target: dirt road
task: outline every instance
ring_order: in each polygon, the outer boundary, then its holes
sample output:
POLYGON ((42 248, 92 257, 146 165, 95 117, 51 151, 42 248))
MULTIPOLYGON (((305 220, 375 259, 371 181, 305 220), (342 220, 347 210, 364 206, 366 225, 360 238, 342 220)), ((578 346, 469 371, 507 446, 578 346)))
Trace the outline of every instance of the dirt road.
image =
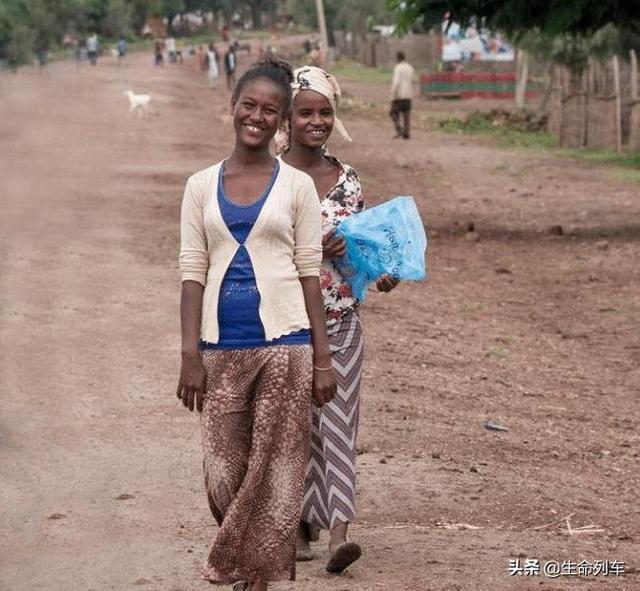
MULTIPOLYGON (((297 584, 275 584, 274 589, 327 590, 502 591, 527 589, 640 590, 639 513, 640 325, 640 187, 613 179, 609 171, 545 153, 499 149, 486 140, 416 130, 412 141, 392 140, 389 121, 347 114, 345 122, 356 143, 336 143, 332 149, 360 171, 369 204, 397 194, 415 195, 430 233, 429 282, 401 285, 392 295, 371 294, 363 308, 367 342, 359 463, 359 517, 351 535, 363 545, 364 557, 341 578, 324 573, 325 547, 316 546, 320 559, 299 567, 297 584), (508 559, 550 561, 625 561, 627 575, 508 576, 508 559), (488 431, 482 424, 489 419, 508 427, 508 432, 488 431), (567 515, 571 529, 592 525, 593 532, 567 533, 567 515)), ((96 68, 59 64, 40 74, 32 70, 0 77, 0 276, 1 384, 0 452, 1 488, 0 588, 9 591, 196 590, 210 588, 198 578, 214 528, 203 491, 198 423, 174 399, 179 353, 177 248, 179 206, 185 177, 229 154, 232 139, 224 89, 211 91, 193 64, 153 69, 150 56, 132 55, 124 68, 107 58, 96 68), (147 120, 127 117, 126 89, 152 93, 159 114, 147 120)), ((363 87, 344 82, 355 94, 363 87)))

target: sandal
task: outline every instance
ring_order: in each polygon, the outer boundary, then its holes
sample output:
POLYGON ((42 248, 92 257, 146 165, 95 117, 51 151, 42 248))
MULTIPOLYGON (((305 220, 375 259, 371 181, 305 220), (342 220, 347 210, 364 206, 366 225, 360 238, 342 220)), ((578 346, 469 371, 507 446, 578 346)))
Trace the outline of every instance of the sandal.
POLYGON ((346 569, 354 562, 360 558, 362 551, 359 545, 354 542, 346 541, 337 547, 332 554, 326 566, 326 571, 330 573, 338 574, 343 572, 346 569))
POLYGON ((296 561, 303 562, 314 560, 314 555, 309 545, 309 541, 311 540, 309 525, 301 521, 299 525, 299 530, 297 534, 296 547, 296 561))
POLYGON ((297 547, 296 550, 296 561, 301 562, 313 561, 315 557, 310 547, 302 548, 297 547))

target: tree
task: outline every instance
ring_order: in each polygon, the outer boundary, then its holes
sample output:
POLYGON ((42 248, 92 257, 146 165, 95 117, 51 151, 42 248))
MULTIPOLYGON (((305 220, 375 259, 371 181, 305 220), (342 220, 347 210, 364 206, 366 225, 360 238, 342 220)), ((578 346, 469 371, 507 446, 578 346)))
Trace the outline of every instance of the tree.
POLYGON ((161 9, 161 13, 167 20, 167 28, 170 33, 172 31, 172 27, 173 21, 177 15, 182 14, 185 9, 185 5, 183 0, 162 0, 161 9))
MULTIPOLYGON (((363 34, 370 28, 370 24, 389 24, 393 18, 393 13, 387 9, 387 0, 324 0, 325 16, 330 34, 335 30, 340 30, 363 34)), ((313 29, 318 29, 317 15, 314 0, 289 0, 287 8, 297 22, 313 29)))
POLYGON ((32 55, 33 50, 50 47, 61 39, 67 22, 72 12, 72 6, 70 1, 44 0, 0 0, 0 59, 5 59, 12 67, 28 62, 32 55))
POLYGON ((15 66, 26 63, 31 59, 33 50, 50 48, 60 44, 66 33, 78 33, 85 34, 91 30, 108 35, 116 35, 130 32, 136 4, 143 5, 151 5, 155 0, 0 0, 0 58, 15 66))
POLYGON ((453 19, 465 26, 473 17, 485 21, 486 25, 494 29, 503 31, 516 38, 532 29, 538 28, 542 33, 553 37, 566 34, 575 35, 590 35, 610 24, 616 25, 621 29, 640 31, 640 0, 389 0, 389 7, 395 11, 399 27, 406 31, 418 22, 428 28, 439 27, 445 13, 450 12, 453 19))
POLYGON ((88 27, 90 31, 98 32, 101 25, 108 13, 109 5, 109 0, 84 0, 80 4, 79 9, 84 4, 84 9, 82 11, 88 22, 88 27))
POLYGON ((143 28, 146 21, 149 16, 161 15, 162 11, 162 0, 128 0, 128 3, 131 7, 132 13, 131 17, 132 21, 132 26, 135 32, 139 33, 143 28))
POLYGON ((264 13, 268 12, 272 13, 275 8, 275 0, 245 0, 244 3, 249 9, 251 15, 252 27, 254 29, 261 29, 263 26, 263 17, 264 13))
POLYGON ((101 24, 101 29, 107 36, 114 37, 124 36, 128 37, 132 34, 133 14, 133 5, 125 0, 109 0, 107 12, 101 24))
POLYGON ((366 33, 372 25, 383 25, 390 24, 392 16, 386 5, 386 0, 345 0, 340 3, 334 19, 334 25, 336 29, 362 34, 366 33))
POLYGON ((28 10, 25 4, 21 2, 17 3, 10 3, 6 0, 0 0, 0 59, 4 60, 13 68, 22 63, 26 63, 31 55, 33 40, 33 33, 27 25, 28 10))

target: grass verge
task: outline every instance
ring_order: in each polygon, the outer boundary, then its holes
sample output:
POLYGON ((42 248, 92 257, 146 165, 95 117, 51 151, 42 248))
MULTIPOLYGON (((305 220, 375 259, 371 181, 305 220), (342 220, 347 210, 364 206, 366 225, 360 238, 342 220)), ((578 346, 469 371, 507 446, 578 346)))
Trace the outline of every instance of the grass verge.
POLYGON ((370 82, 390 84, 392 80, 392 70, 388 68, 372 68, 347 59, 339 59, 331 69, 331 73, 339 79, 348 78, 355 81, 362 82, 370 82))
POLYGON ((553 135, 543 131, 531 131, 508 125, 495 125, 480 113, 473 113, 465 120, 454 118, 446 119, 440 122, 441 129, 447 133, 480 135, 494 138, 502 145, 506 147, 513 147, 547 149, 557 147, 557 141, 553 135))
POLYGON ((553 135, 544 131, 529 131, 510 125, 496 125, 480 113, 473 113, 465 120, 454 118, 445 119, 439 123, 440 128, 447 133, 477 135, 495 139, 499 145, 504 147, 546 150, 552 149, 559 155, 596 164, 600 166, 610 168, 617 179, 622 181, 640 183, 640 153, 625 153, 621 154, 608 150, 582 149, 562 149, 558 147, 557 140, 553 135))

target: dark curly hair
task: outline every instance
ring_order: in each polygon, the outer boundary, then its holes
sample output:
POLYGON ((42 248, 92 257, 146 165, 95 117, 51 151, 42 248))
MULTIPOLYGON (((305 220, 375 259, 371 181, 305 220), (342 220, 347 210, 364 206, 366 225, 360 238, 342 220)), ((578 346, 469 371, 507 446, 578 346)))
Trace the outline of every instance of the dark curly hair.
POLYGON ((265 78, 273 82, 284 91, 286 98, 285 112, 289 111, 292 100, 292 93, 291 84, 293 81, 293 71, 290 65, 284 61, 271 58, 266 59, 253 64, 239 79, 234 89, 232 98, 236 102, 242 90, 248 83, 261 78, 265 78))

